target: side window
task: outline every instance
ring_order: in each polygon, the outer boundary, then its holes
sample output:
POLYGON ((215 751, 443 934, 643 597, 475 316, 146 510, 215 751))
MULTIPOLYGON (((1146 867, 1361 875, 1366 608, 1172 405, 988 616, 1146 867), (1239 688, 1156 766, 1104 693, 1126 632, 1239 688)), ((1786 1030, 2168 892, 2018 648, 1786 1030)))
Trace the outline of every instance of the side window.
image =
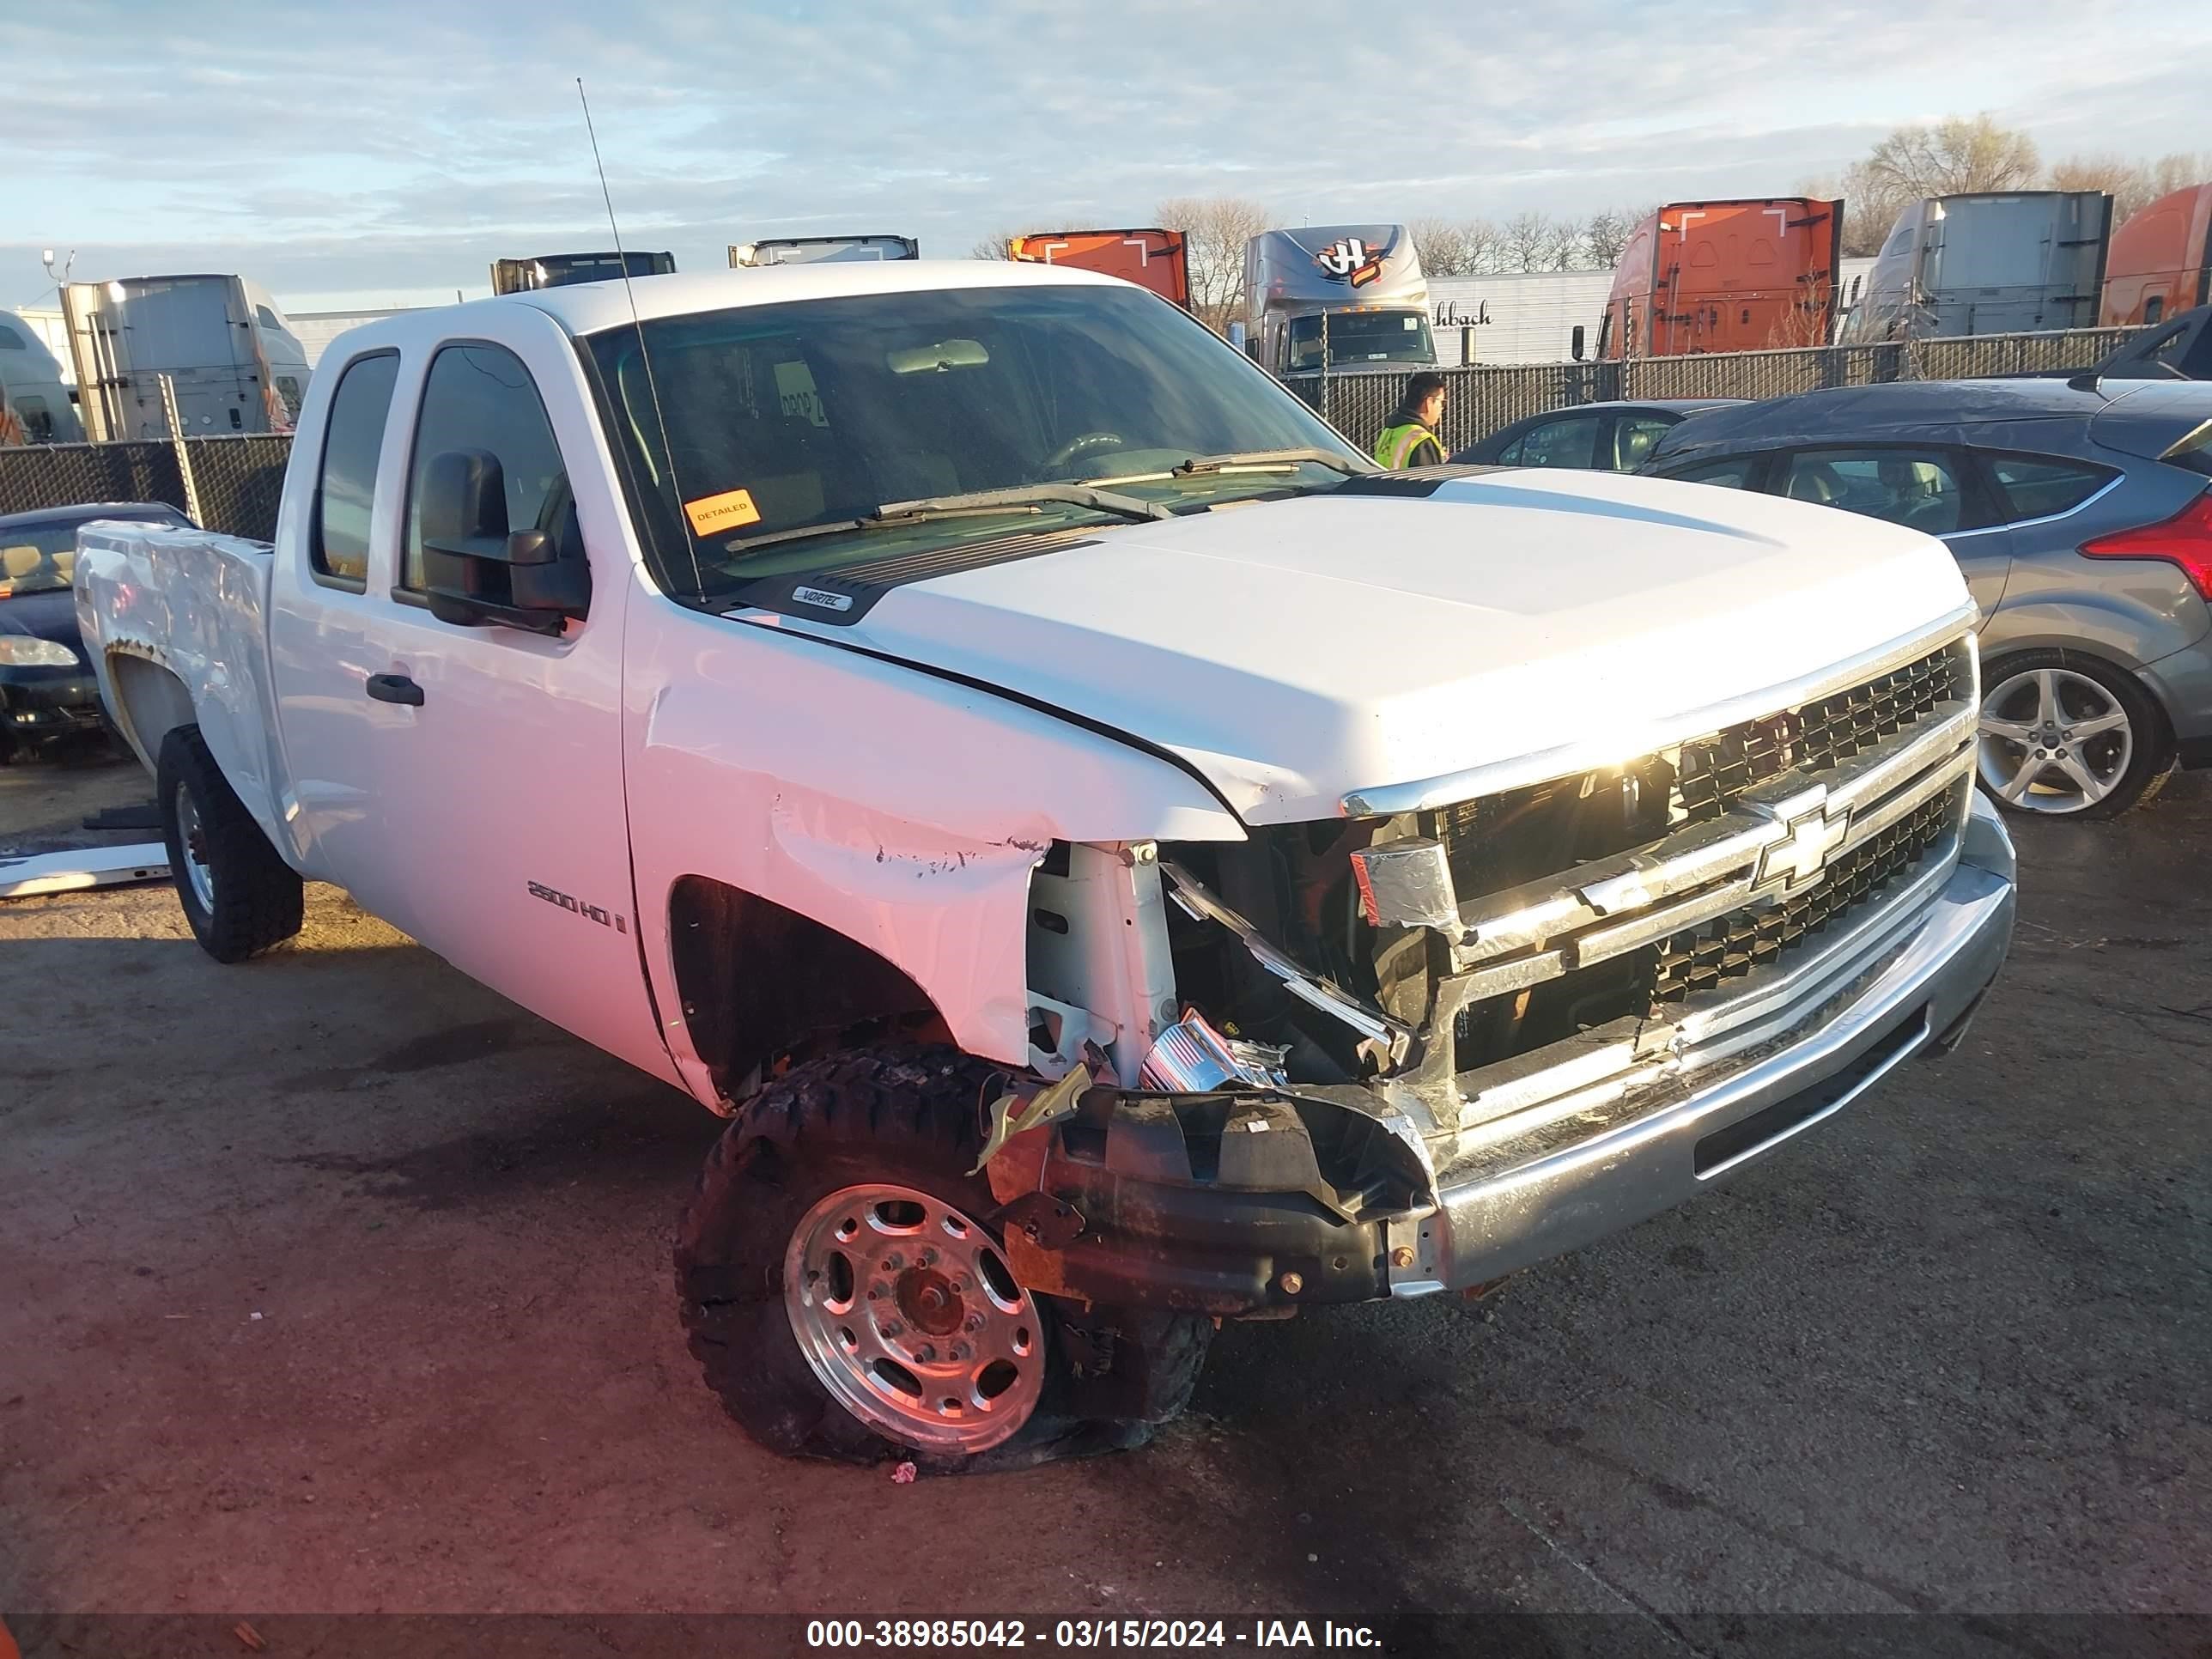
POLYGON ((494 344, 471 343, 447 345, 434 357, 426 382, 410 459, 403 587, 419 592, 425 587, 419 492, 426 467, 434 457, 451 451, 481 451, 493 455, 501 468, 509 531, 543 528, 560 540, 568 527, 549 520, 572 514, 564 469, 550 422, 526 367, 511 351, 494 344))
POLYGON ((9 325, 0 322, 0 350, 9 350, 22 351, 27 350, 27 343, 23 337, 9 325))
POLYGON ((388 352, 355 360, 345 368, 334 396, 325 436, 310 532, 310 563, 318 574, 346 582, 365 581, 368 568, 371 511, 379 459, 400 361, 396 354, 388 352))
POLYGON ((34 442, 50 442, 55 435, 52 416, 43 397, 19 396, 12 400, 12 406, 22 422, 29 441, 34 442))
POLYGON ((1757 468, 1764 458, 1759 455, 1744 455, 1709 462, 1681 471, 1667 472, 1664 476, 1674 481, 1692 482, 1733 489, 1748 489, 1757 468))
POLYGON ((296 377, 286 375, 275 376, 275 384, 289 415, 296 419, 301 403, 301 389, 296 377))
POLYGON ((1548 422, 1530 430, 1522 441, 1522 453, 1518 464, 1528 466, 1589 469, 1594 465, 1601 416, 1591 415, 1548 422))
POLYGON ((256 309, 256 319, 262 326, 275 331, 282 331, 284 325, 268 305, 257 305, 256 309))
POLYGON ((2004 520, 2008 523, 2052 516, 2076 507, 2103 486, 2114 476, 2110 471, 2081 463, 2053 458, 1998 455, 1989 459, 2002 506, 2004 520))
POLYGON ((1520 465, 1526 439, 1525 435, 1516 439, 1499 451, 1495 459, 1495 464, 1507 465, 1520 465))
POLYGON ((1793 499, 1832 506, 1940 536, 1962 526, 1962 491, 1951 462, 1937 453, 1901 450, 1804 450, 1788 457, 1778 492, 1793 499))
POLYGON ((1615 464, 1619 471, 1630 471, 1636 470, 1650 454, 1662 436, 1672 428, 1672 422, 1647 416, 1620 416, 1616 423, 1615 464))

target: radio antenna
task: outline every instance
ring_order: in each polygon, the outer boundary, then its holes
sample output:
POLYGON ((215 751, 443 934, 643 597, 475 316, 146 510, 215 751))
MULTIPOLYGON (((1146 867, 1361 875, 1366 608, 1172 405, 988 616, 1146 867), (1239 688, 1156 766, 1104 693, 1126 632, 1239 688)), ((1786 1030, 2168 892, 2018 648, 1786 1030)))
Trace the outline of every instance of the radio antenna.
MULTIPOLYGON (((669 487, 676 499, 678 534, 683 534, 684 495, 677 477, 672 441, 663 408, 633 288, 627 258, 617 222, 583 82, 576 76, 576 85, 617 254, 618 266, 637 337, 641 358, 667 469, 669 487)), ((695 592, 703 598, 704 584, 695 536, 684 535, 694 576, 695 592)))

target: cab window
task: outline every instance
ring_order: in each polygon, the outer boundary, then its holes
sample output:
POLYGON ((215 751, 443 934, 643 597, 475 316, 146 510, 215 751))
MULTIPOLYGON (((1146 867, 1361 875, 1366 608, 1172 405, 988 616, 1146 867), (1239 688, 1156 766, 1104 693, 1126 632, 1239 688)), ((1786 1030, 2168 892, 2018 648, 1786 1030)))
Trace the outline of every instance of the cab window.
POLYGON ((380 456, 399 364, 397 354, 387 352, 354 360, 345 368, 334 396, 325 434, 309 540, 311 567, 317 576, 343 585, 360 585, 367 577, 372 504, 380 456))
POLYGON ((41 443, 52 441, 55 434, 52 415, 43 397, 19 395, 11 399, 10 405, 21 421, 29 441, 41 443))
POLYGON ((526 366, 511 351, 495 344, 474 343, 445 345, 434 358, 425 384, 410 458, 402 587, 418 593, 425 588, 420 492, 426 467, 432 458, 452 451, 482 451, 500 463, 510 530, 544 529, 559 543, 574 534, 574 514, 561 456, 549 417, 526 366))
POLYGON ((1937 536, 1962 528, 1962 490, 1950 460, 1936 453, 1918 450, 1805 450, 1788 456, 1774 492, 1793 499, 1833 506, 1937 536))

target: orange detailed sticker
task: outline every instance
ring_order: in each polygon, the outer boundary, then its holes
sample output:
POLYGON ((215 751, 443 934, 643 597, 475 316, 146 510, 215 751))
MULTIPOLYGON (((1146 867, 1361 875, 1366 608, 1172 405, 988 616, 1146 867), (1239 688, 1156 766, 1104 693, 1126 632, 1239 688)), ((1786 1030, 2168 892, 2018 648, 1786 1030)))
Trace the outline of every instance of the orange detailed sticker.
POLYGON ((759 522, 762 516, 749 491, 742 488, 685 501, 685 511, 695 533, 702 537, 759 522))

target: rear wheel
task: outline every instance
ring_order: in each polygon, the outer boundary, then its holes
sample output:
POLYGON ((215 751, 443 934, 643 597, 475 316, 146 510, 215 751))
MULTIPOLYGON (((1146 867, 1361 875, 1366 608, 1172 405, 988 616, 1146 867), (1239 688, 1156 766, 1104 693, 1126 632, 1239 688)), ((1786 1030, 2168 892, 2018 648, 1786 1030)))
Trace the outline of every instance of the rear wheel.
POLYGON ((301 878, 285 865, 222 776, 196 726, 167 732, 159 755, 155 785, 167 855, 180 903, 196 939, 218 962, 238 963, 296 934, 303 925, 304 896, 301 878))
POLYGON ((1983 786, 2006 810, 2042 816, 2112 818, 2154 797, 2174 767, 2174 751, 2156 705, 2130 675, 2095 658, 2059 650, 2037 650, 1999 659, 1986 666, 1979 729, 1978 774, 1983 786))
POLYGON ((677 1238, 676 1273, 683 1321, 708 1383, 749 1436, 775 1451, 866 1463, 896 1456, 946 1472, 1021 1467, 1061 1455, 1139 1445, 1188 1401, 1211 1335, 1211 1321, 1194 1316, 1076 1309, 1020 1285, 990 1221, 998 1206, 984 1176, 969 1174, 981 1148, 983 1106, 1006 1082, 1004 1069, 944 1048, 885 1048, 844 1054, 798 1066, 743 1109, 711 1154, 677 1238))

